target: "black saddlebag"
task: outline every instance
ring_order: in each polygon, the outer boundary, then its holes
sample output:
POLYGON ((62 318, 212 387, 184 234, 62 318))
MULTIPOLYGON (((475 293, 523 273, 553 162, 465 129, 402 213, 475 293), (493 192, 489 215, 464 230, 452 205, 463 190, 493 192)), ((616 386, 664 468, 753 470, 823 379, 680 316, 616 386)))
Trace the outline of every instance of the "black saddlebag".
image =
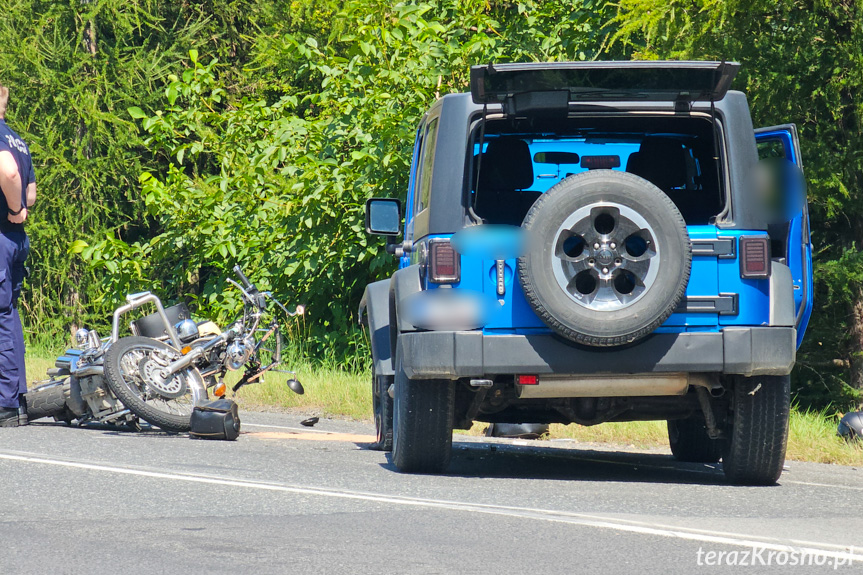
POLYGON ((238 406, 233 400, 223 399, 205 402, 194 407, 191 417, 191 423, 190 436, 197 438, 235 441, 239 435, 241 423, 238 414, 238 406))

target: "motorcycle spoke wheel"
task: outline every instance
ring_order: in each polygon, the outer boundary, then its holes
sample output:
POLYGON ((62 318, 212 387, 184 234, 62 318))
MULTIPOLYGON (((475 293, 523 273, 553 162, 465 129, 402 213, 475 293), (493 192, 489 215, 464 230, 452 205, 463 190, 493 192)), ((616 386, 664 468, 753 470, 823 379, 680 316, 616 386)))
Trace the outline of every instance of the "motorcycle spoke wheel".
POLYGON ((179 353, 165 343, 148 338, 135 336, 122 338, 109 347, 105 355, 105 375, 108 386, 117 397, 132 413, 151 424, 167 431, 189 431, 191 415, 195 405, 208 398, 201 375, 193 368, 187 368, 170 377, 165 376, 159 366, 165 367, 172 361, 180 357, 179 353), (154 362, 149 367, 146 362, 154 362))
MULTIPOLYGON (((171 358, 161 350, 155 349, 143 343, 140 347, 133 348, 123 355, 120 359, 121 374, 125 383, 132 391, 137 393, 141 400, 159 410, 169 414, 181 416, 190 416, 194 406, 191 390, 188 385, 184 384, 185 394, 172 398, 166 398, 160 392, 159 388, 143 375, 141 366, 155 354, 160 354, 171 362, 180 356, 171 358)), ((184 378, 185 374, 179 373, 174 378, 184 378)))

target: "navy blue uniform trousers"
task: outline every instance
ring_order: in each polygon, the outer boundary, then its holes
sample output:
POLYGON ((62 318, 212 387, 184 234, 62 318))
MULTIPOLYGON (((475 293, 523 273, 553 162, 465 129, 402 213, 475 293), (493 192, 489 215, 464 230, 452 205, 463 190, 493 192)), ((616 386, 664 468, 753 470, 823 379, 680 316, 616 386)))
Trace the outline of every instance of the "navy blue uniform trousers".
POLYGON ((24 277, 24 263, 30 251, 29 240, 25 232, 21 231, 0 232, 0 407, 16 409, 19 405, 19 395, 26 393, 25 350, 22 326, 17 305, 24 277))

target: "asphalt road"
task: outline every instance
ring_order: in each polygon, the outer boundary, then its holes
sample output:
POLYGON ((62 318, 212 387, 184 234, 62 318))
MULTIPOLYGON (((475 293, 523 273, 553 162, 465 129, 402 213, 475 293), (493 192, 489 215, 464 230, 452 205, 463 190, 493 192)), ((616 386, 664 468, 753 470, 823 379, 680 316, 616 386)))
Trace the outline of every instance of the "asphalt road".
POLYGON ((863 572, 863 469, 790 462, 779 486, 754 488, 727 486, 715 465, 679 464, 664 452, 617 452, 565 442, 518 442, 456 436, 452 468, 446 477, 397 474, 385 454, 367 449, 373 430, 363 423, 323 420, 310 430, 298 426, 299 415, 242 413, 244 434, 234 443, 196 440, 155 431, 135 433, 110 429, 77 429, 47 423, 0 431, 0 573, 150 574, 167 573, 357 573, 763 573, 863 572))

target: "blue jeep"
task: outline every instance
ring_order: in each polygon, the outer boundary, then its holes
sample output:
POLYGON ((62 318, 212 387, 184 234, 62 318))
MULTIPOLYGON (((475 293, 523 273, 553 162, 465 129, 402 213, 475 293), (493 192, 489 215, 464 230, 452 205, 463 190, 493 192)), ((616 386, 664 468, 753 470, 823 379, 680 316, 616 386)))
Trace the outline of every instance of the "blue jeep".
POLYGON ((812 309, 811 246, 799 147, 794 124, 753 130, 745 95, 728 89, 739 67, 736 63, 649 61, 507 64, 472 67, 470 93, 444 96, 427 111, 417 129, 401 241, 401 202, 377 197, 366 204, 366 231, 388 237, 387 249, 399 258, 399 268, 389 280, 368 284, 359 311, 372 339, 374 410, 378 449, 391 450, 395 467, 404 472, 444 472, 449 464, 453 428, 468 429, 473 422, 595 424, 612 421, 667 420, 672 454, 681 461, 722 463, 728 480, 744 484, 775 484, 783 469, 789 421, 789 376, 812 309))

